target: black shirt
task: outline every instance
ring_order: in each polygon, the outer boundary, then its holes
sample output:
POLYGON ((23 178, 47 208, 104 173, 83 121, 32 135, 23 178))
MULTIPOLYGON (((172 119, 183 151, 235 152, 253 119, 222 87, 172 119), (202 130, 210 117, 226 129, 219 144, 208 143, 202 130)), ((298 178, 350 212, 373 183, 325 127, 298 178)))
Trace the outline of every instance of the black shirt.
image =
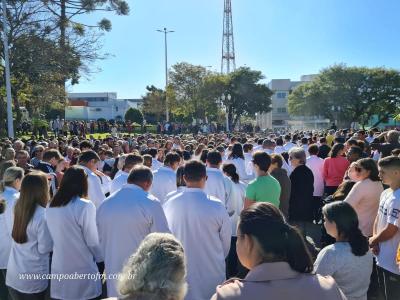
POLYGON ((313 207, 314 177, 312 172, 306 165, 301 165, 294 169, 290 176, 291 186, 291 192, 289 204, 289 221, 313 221, 313 207))

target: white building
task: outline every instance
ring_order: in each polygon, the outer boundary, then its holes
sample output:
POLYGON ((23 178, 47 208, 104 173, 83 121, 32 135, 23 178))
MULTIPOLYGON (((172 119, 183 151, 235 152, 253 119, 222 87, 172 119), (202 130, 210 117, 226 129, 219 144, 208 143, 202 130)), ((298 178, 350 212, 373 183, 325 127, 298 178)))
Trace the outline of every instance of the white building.
POLYGON ((269 113, 256 114, 256 123, 262 129, 286 130, 289 129, 295 130, 296 129, 310 129, 327 128, 329 124, 329 119, 322 118, 317 116, 308 117, 290 116, 288 110, 288 97, 292 90, 302 83, 312 81, 316 75, 302 75, 300 81, 292 81, 289 79, 272 79, 268 84, 268 86, 274 93, 271 98, 272 101, 271 106, 272 109, 269 113))
POLYGON ((103 118, 107 120, 114 119, 119 119, 123 120, 126 112, 130 108, 140 108, 143 102, 143 99, 117 99, 117 93, 113 92, 108 93, 69 93, 68 96, 69 105, 65 109, 65 120, 96 120, 100 118, 103 118))

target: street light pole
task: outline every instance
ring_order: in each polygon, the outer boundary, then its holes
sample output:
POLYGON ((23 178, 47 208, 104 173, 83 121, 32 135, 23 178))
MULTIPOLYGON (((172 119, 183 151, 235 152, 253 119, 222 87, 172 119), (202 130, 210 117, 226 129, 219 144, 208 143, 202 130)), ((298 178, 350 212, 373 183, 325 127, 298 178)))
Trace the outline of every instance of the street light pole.
POLYGON ((175 32, 173 31, 168 31, 167 28, 162 29, 164 30, 158 30, 156 31, 164 33, 165 51, 165 82, 166 80, 165 88, 166 106, 166 121, 169 122, 169 111, 167 95, 168 79, 168 62, 167 38, 167 34, 170 33, 175 32))
POLYGON ((3 22, 3 46, 4 50, 5 70, 6 91, 7 99, 7 116, 8 132, 8 136, 12 138, 14 138, 13 118, 12 111, 11 85, 10 78, 9 51, 7 31, 7 23, 6 4, 6 0, 2 0, 3 22))

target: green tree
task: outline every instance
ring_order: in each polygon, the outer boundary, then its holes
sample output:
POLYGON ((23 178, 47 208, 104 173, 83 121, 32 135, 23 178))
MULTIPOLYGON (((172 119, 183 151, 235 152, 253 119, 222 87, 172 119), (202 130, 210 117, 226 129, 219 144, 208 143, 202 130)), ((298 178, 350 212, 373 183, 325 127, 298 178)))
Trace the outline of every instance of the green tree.
POLYGON ((230 101, 227 96, 224 103, 227 108, 230 126, 235 127, 241 116, 249 116, 253 117, 256 113, 263 113, 271 111, 271 97, 273 93, 266 84, 260 82, 265 78, 260 71, 252 70, 247 67, 242 67, 229 74, 229 86, 227 91, 231 96, 230 101))
POLYGON ((165 91, 157 88, 153 85, 146 87, 147 91, 145 96, 142 97, 143 101, 143 108, 142 106, 143 113, 147 121, 151 122, 151 123, 163 121, 165 118, 166 105, 165 98, 165 91))
POLYGON ((334 120, 334 114, 332 107, 340 107, 339 121, 342 125, 349 126, 353 121, 358 122, 363 126, 368 123, 372 115, 377 114, 382 116, 382 120, 395 112, 400 103, 400 73, 395 70, 381 68, 349 67, 343 65, 335 65, 324 70, 311 82, 303 84, 297 87, 289 96, 288 102, 289 112, 295 115, 320 115, 334 120))
MULTIPOLYGON (((42 0, 45 9, 50 15, 50 24, 45 28, 49 32, 53 32, 59 43, 60 50, 64 57, 61 61, 63 74, 71 74, 71 64, 74 68, 78 62, 79 71, 87 71, 95 60, 103 58, 99 51, 102 45, 99 45, 99 33, 94 31, 94 29, 99 29, 103 31, 110 31, 112 27, 111 22, 105 18, 101 19, 99 22, 90 24, 83 22, 83 16, 95 12, 113 12, 119 15, 125 15, 129 14, 129 6, 127 2, 123 0, 42 0), (78 56, 70 55, 70 51, 78 56)), ((66 76, 63 78, 64 84, 66 80, 71 79, 73 84, 78 82, 79 77, 79 73, 76 73, 71 77, 66 76)))
POLYGON ((129 121, 142 125, 143 123, 143 116, 142 112, 139 109, 133 108, 132 107, 128 109, 125 114, 125 120, 129 121))

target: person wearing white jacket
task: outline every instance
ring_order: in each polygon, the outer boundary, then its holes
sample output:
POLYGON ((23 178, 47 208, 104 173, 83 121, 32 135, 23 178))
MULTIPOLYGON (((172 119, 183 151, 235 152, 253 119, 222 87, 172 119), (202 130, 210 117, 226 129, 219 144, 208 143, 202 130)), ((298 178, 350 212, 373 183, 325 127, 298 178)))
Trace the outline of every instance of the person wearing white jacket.
POLYGON ((12 231, 12 245, 7 268, 6 284, 9 288, 12 299, 45 299, 46 290, 48 286, 48 280, 45 278, 30 278, 34 275, 37 276, 41 275, 46 276, 50 271, 50 254, 53 244, 45 219, 45 208, 49 199, 49 189, 47 176, 43 172, 38 173, 34 172, 25 176, 22 182, 20 196, 15 205, 14 214, 14 221, 12 231))
POLYGON ((0 200, 3 205, 3 211, 0 215, 0 299, 7 299, 8 295, 8 290, 5 284, 6 276, 6 272, 12 241, 11 236, 11 232, 13 224, 13 211, 16 201, 19 197, 19 192, 24 174, 24 169, 17 167, 9 167, 4 174, 0 186, 0 200))
POLYGON ((96 208, 98 208, 105 198, 105 194, 103 192, 101 181, 99 177, 95 172, 97 169, 97 165, 100 160, 100 158, 97 153, 92 150, 88 150, 83 152, 79 158, 79 162, 80 166, 84 169, 87 174, 88 188, 88 199, 93 202, 96 208))
POLYGON ((84 169, 77 166, 73 166, 66 171, 63 178, 59 189, 46 211, 46 221, 54 244, 51 268, 52 275, 50 292, 51 298, 69 300, 83 300, 95 298, 101 295, 102 291, 98 268, 96 264, 103 261, 100 248, 97 228, 96 223, 96 209, 92 201, 85 199, 87 194, 88 186, 87 176, 84 169))
POLYGON ((210 151, 207 155, 207 166, 206 170, 207 172, 207 180, 205 186, 204 191, 207 195, 214 196, 222 202, 226 208, 229 216, 233 215, 234 209, 231 196, 232 192, 232 183, 223 173, 220 169, 221 164, 222 160, 221 154, 217 151, 210 151))
POLYGON ((220 284, 225 280, 225 258, 229 252, 231 237, 231 225, 229 217, 223 204, 214 197, 206 195, 203 190, 206 182, 206 169, 205 165, 198 161, 190 161, 185 165, 184 174, 184 178, 187 186, 183 192, 178 194, 172 198, 163 206, 170 230, 181 242, 184 247, 187 260, 187 280, 189 288, 186 300, 210 299, 212 295, 215 291, 215 287, 220 284))
POLYGON ((164 166, 160 167, 158 170, 153 172, 154 177, 150 193, 156 197, 160 202, 162 206, 166 199, 167 194, 173 191, 177 191, 176 182, 176 170, 179 166, 181 159, 180 154, 173 152, 171 152, 166 155, 164 162, 164 166))
MULTIPOLYGON (((148 167, 142 166, 135 166, 131 171, 128 178, 127 184, 107 198, 99 207, 97 213, 97 224, 101 249, 104 256, 105 270, 106 274, 117 274, 121 272, 124 264, 133 253, 135 252, 142 241, 149 233, 156 232, 169 232, 167 221, 160 203, 148 192, 152 184, 153 176, 151 171, 148 167)), ((115 297, 120 296, 117 290, 117 278, 107 278, 107 291, 108 297, 115 297)))
POLYGON ((247 185, 240 180, 239 176, 236 171, 236 168, 234 164, 229 163, 223 165, 222 169, 225 175, 228 177, 232 184, 231 202, 234 210, 230 218, 232 230, 231 245, 229 253, 227 259, 227 278, 237 277, 239 272, 239 261, 236 252, 236 245, 237 237, 236 233, 240 214, 243 209, 247 185))
POLYGON ((124 165, 121 173, 112 180, 110 190, 110 194, 112 194, 117 191, 121 189, 127 182, 128 176, 129 176, 129 172, 133 169, 134 166, 139 164, 143 164, 143 157, 138 154, 128 154, 125 159, 124 165))

